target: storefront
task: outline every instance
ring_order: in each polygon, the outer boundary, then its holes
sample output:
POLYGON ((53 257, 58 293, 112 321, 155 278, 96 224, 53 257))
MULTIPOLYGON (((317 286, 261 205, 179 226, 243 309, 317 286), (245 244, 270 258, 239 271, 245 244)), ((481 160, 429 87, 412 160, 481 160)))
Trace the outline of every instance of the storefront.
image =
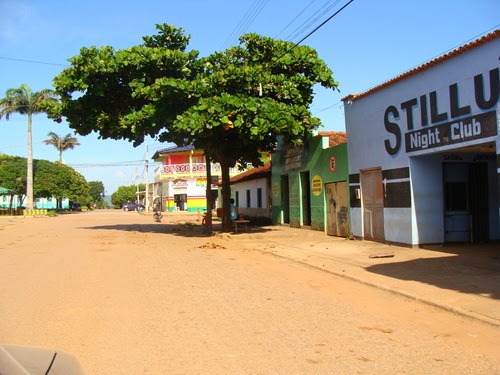
POLYGON ((350 95, 344 98, 348 146, 351 229, 355 237, 413 246, 451 242, 483 242, 500 239, 500 157, 499 118, 500 76, 499 71, 500 29, 420 66, 364 93, 350 95))
POLYGON ((302 146, 288 147, 283 144, 279 144, 277 152, 272 153, 272 219, 274 224, 289 225, 296 228, 309 228, 313 230, 323 231, 329 235, 346 237, 350 235, 349 220, 349 206, 347 180, 347 153, 346 134, 342 132, 320 132, 315 135, 310 135, 302 146))

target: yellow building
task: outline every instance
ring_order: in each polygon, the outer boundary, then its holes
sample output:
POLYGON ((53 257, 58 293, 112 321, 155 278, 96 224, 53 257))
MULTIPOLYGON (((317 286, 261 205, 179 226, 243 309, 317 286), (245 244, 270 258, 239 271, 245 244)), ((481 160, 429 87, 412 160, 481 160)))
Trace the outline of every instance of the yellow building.
MULTIPOLYGON (((203 150, 198 150, 193 146, 184 146, 180 147, 175 146, 157 151, 152 158, 155 162, 163 163, 155 170, 154 179, 153 198, 155 201, 160 200, 165 211, 182 211, 195 212, 206 209, 206 195, 207 179, 206 174, 207 168, 206 161, 203 150)), ((211 184, 211 189, 214 203, 217 199, 218 195, 218 183, 221 176, 221 167, 217 162, 210 165, 212 179, 211 184)), ((229 172, 231 176, 237 174, 237 170, 233 169, 229 172)))

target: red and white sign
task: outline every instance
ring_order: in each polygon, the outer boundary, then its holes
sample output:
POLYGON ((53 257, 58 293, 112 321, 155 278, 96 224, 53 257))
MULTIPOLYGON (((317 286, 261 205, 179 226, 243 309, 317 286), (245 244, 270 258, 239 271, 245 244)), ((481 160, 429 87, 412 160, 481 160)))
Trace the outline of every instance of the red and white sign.
POLYGON ((330 158, 330 166, 329 164, 331 172, 334 173, 336 169, 336 160, 334 155, 333 154, 330 158))

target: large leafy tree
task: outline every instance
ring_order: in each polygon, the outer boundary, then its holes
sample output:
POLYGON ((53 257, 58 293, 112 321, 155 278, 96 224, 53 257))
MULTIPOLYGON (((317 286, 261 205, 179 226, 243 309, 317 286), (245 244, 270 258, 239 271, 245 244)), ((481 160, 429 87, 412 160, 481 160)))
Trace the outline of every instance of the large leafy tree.
POLYGON ((137 191, 145 191, 145 184, 139 184, 138 186, 134 185, 124 186, 120 186, 111 196, 111 202, 115 207, 120 208, 124 203, 137 201, 137 191))
POLYGON ((74 199, 80 196, 88 195, 89 189, 89 184, 79 172, 68 166, 59 162, 51 162, 44 160, 34 160, 35 175, 34 184, 34 191, 35 197, 56 197, 59 201, 63 198, 67 198, 74 199))
POLYGON ((321 125, 319 119, 312 116, 309 109, 313 99, 313 87, 318 84, 332 90, 337 87, 330 70, 314 49, 253 34, 244 35, 240 40, 242 44, 197 60, 197 51, 186 52, 189 37, 185 37, 180 29, 158 24, 159 35, 143 38, 144 44, 125 50, 115 51, 110 47, 82 49, 79 55, 69 60, 73 66, 64 70, 54 81, 56 89, 62 98, 62 103, 53 114, 55 119, 65 115, 71 127, 83 135, 95 130, 102 138, 127 139, 137 145, 143 141, 144 135, 157 136, 163 141, 173 142, 179 145, 192 144, 203 150, 210 160, 220 163, 222 168, 224 218, 225 230, 229 230, 229 203, 230 197, 229 170, 238 163, 244 167, 248 162, 259 166, 261 154, 274 148, 280 135, 288 143, 300 143, 308 133, 321 125))
MULTIPOLYGON (((89 186, 86 180, 79 172, 68 166, 58 162, 51 162, 44 160, 39 160, 35 159, 33 163, 35 177, 33 187, 34 197, 39 198, 43 198, 56 197, 59 203, 63 197, 73 199, 80 196, 89 194, 89 186)), ((19 194, 24 194, 26 187, 26 158, 16 156, 0 155, 0 181, 3 186, 16 191, 19 194)))
POLYGON ((0 186, 13 190, 18 194, 20 205, 22 205, 26 192, 26 158, 16 156, 4 155, 0 155, 0 186))
POLYGON ((22 115, 27 115, 28 119, 27 138, 26 193, 26 204, 28 209, 33 208, 33 160, 32 137, 32 118, 35 114, 47 112, 49 108, 57 103, 57 98, 55 92, 49 89, 45 89, 34 93, 26 84, 22 84, 19 88, 12 88, 7 90, 4 98, 0 99, 0 120, 4 115, 7 120, 14 113, 18 113, 22 115))
POLYGON ((105 193, 105 189, 104 185, 102 181, 89 181, 90 189, 89 193, 92 198, 97 202, 98 201, 102 201, 103 198, 105 193))
POLYGON ((63 115, 71 128, 81 135, 87 135, 94 131, 103 139, 122 139, 132 141, 134 146, 140 145, 147 135, 154 137, 169 126, 175 119, 177 115, 183 113, 191 104, 196 102, 196 98, 188 98, 189 93, 185 89, 185 84, 190 81, 195 73, 195 62, 198 55, 197 51, 185 52, 190 37, 183 35, 183 30, 168 25, 157 25, 158 35, 143 38, 143 44, 123 50, 116 50, 111 46, 81 48, 80 54, 69 59, 71 67, 64 69, 54 80, 55 89, 61 96, 61 104, 52 110, 52 117, 58 121, 63 115), (155 84, 159 80, 170 88, 161 94, 161 108, 156 103, 156 99, 147 98, 143 93, 155 84))
POLYGON ((73 136, 69 133, 62 137, 53 132, 49 132, 48 135, 49 139, 42 141, 47 145, 52 145, 58 150, 59 154, 59 162, 63 163, 62 153, 69 149, 74 149, 75 147, 80 145, 76 137, 73 136))
POLYGON ((91 197, 93 203, 97 205, 97 207, 103 207, 104 203, 105 188, 103 182, 101 181, 90 181, 89 184, 90 188, 89 192, 89 196, 91 197))
MULTIPOLYGON (((262 164, 262 153, 274 150, 280 135, 287 144, 301 143, 310 132, 320 126, 320 120, 312 116, 309 109, 313 99, 313 87, 318 84, 330 89, 335 89, 337 85, 332 76, 332 72, 318 56, 315 50, 306 46, 296 46, 291 43, 260 36, 255 34, 247 34, 240 38, 240 46, 230 48, 222 53, 216 53, 199 61, 204 69, 190 84, 191 95, 198 97, 199 101, 177 118, 168 131, 160 134, 160 138, 180 143, 179 134, 186 141, 204 150, 206 155, 221 164, 223 207, 228 208, 230 203, 229 169, 237 164, 241 166, 251 163, 256 166, 262 164)), ((223 214, 226 225, 225 230, 229 229, 229 208, 223 214)), ((165 88, 158 85, 157 96, 165 88)))

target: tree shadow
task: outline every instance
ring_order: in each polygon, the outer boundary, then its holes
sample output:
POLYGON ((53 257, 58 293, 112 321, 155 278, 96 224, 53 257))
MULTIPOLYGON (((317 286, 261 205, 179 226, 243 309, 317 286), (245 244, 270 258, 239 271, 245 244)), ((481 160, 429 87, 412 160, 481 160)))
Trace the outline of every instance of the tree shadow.
POLYGON ((448 253, 448 256, 432 256, 427 256, 402 262, 378 264, 366 267, 367 271, 403 280, 414 281, 436 286, 440 288, 459 291, 463 293, 476 294, 495 299, 500 299, 500 247, 498 243, 474 245, 469 244, 463 245, 450 245, 435 247, 426 247, 426 250, 435 250, 441 253, 448 253))
MULTIPOLYGON (((222 227, 221 223, 214 223, 212 227, 212 232, 210 233, 198 223, 185 222, 183 223, 151 223, 143 224, 139 223, 127 224, 98 225, 94 226, 82 227, 83 229, 102 230, 117 230, 130 232, 153 233, 158 233, 167 234, 184 237, 212 237, 222 232, 222 227)), ((268 228, 256 226, 249 226, 247 231, 243 231, 239 230, 238 233, 232 232, 224 232, 236 236, 244 234, 269 232, 268 228)))

